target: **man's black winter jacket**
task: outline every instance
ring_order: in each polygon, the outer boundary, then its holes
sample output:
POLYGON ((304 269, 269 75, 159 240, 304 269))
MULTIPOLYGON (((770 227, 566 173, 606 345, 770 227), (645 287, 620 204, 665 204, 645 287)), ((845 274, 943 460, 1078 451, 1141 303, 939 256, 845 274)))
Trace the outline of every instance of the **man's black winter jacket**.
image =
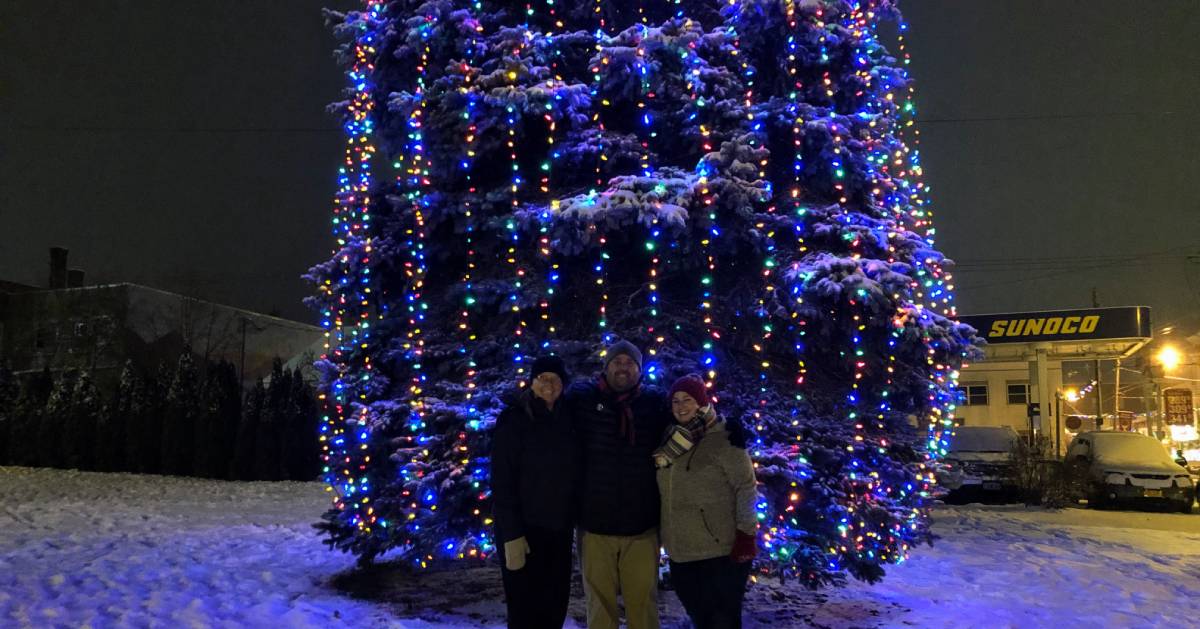
POLYGON ((631 400, 633 435, 621 435, 621 418, 615 394, 605 394, 595 381, 577 382, 564 394, 574 422, 581 460, 580 486, 577 494, 579 525, 584 531, 605 535, 636 535, 658 525, 660 504, 652 453, 660 445, 669 417, 665 393, 661 389, 643 384, 631 400))

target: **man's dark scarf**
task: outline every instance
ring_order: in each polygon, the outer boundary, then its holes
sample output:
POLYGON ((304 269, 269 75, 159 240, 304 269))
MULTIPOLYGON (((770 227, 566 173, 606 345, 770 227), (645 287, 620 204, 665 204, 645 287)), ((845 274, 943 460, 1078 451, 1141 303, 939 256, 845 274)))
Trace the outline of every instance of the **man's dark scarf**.
POLYGON ((636 430, 633 417, 632 400, 640 392, 640 382, 626 392, 616 392, 608 383, 602 372, 597 381, 599 390, 607 397, 611 399, 617 406, 620 424, 620 436, 627 438, 629 445, 634 445, 636 438, 636 430))

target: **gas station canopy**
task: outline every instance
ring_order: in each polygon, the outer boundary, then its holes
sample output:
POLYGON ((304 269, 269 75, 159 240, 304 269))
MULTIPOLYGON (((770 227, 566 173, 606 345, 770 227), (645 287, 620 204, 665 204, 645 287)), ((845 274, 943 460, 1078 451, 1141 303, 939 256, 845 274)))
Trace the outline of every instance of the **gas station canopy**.
POLYGON ((1005 362, 1026 361, 1039 350, 1045 351, 1045 359, 1061 361, 1125 359, 1129 357, 1151 340, 1150 308, 1143 306, 1106 308, 962 316, 958 320, 975 328, 980 336, 988 342, 985 351, 988 361, 1005 362))

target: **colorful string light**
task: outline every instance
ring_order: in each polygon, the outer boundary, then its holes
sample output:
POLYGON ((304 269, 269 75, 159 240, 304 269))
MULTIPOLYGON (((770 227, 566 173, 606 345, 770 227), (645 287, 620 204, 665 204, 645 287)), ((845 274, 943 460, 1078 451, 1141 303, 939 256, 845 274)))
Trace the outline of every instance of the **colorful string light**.
POLYGON ((370 326, 374 307, 370 273, 373 237, 371 188, 373 181, 371 166, 376 150, 373 142, 375 97, 372 79, 378 34, 377 29, 383 7, 382 2, 370 2, 356 18, 357 34, 353 48, 353 62, 346 76, 354 93, 347 106, 344 127, 348 141, 343 165, 339 170, 339 190, 334 204, 333 231, 338 247, 335 253, 337 279, 326 278, 318 288, 326 303, 322 311, 322 327, 326 330, 322 360, 335 367, 336 375, 318 395, 323 407, 321 436, 324 481, 333 496, 334 509, 344 515, 348 524, 370 535, 377 519, 370 504, 371 490, 366 471, 371 462, 368 447, 370 420, 367 392, 372 375, 370 326))
MULTIPOLYGON (((688 42, 687 56, 690 68, 688 86, 693 108, 691 117, 697 120, 703 154, 697 165, 697 183, 700 189, 701 208, 707 223, 706 231, 700 241, 705 268, 700 275, 700 314, 705 333, 702 343, 701 364, 704 371, 705 383, 710 392, 715 390, 715 384, 718 374, 715 346, 720 340, 720 333, 714 328, 713 313, 713 291, 715 287, 716 260, 713 252, 715 240, 720 234, 710 181, 713 174, 709 156, 714 151, 711 125, 702 93, 702 72, 704 64, 697 51, 697 39, 688 42)), ((692 29, 694 24, 690 19, 685 22, 685 28, 692 29)))

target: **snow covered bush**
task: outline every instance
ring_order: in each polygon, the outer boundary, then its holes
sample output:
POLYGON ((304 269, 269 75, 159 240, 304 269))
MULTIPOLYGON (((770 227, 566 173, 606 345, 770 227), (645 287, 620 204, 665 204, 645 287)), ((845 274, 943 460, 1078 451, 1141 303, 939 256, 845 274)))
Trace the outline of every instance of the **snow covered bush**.
POLYGON ((1055 454, 1054 445, 1050 437, 1044 434, 1038 434, 1034 439, 1022 438, 1014 441, 1010 456, 1012 463, 1010 469, 1011 481, 1018 491, 1020 499, 1027 505, 1038 505, 1050 508, 1061 508, 1073 503, 1081 494, 1079 481, 1055 454))

